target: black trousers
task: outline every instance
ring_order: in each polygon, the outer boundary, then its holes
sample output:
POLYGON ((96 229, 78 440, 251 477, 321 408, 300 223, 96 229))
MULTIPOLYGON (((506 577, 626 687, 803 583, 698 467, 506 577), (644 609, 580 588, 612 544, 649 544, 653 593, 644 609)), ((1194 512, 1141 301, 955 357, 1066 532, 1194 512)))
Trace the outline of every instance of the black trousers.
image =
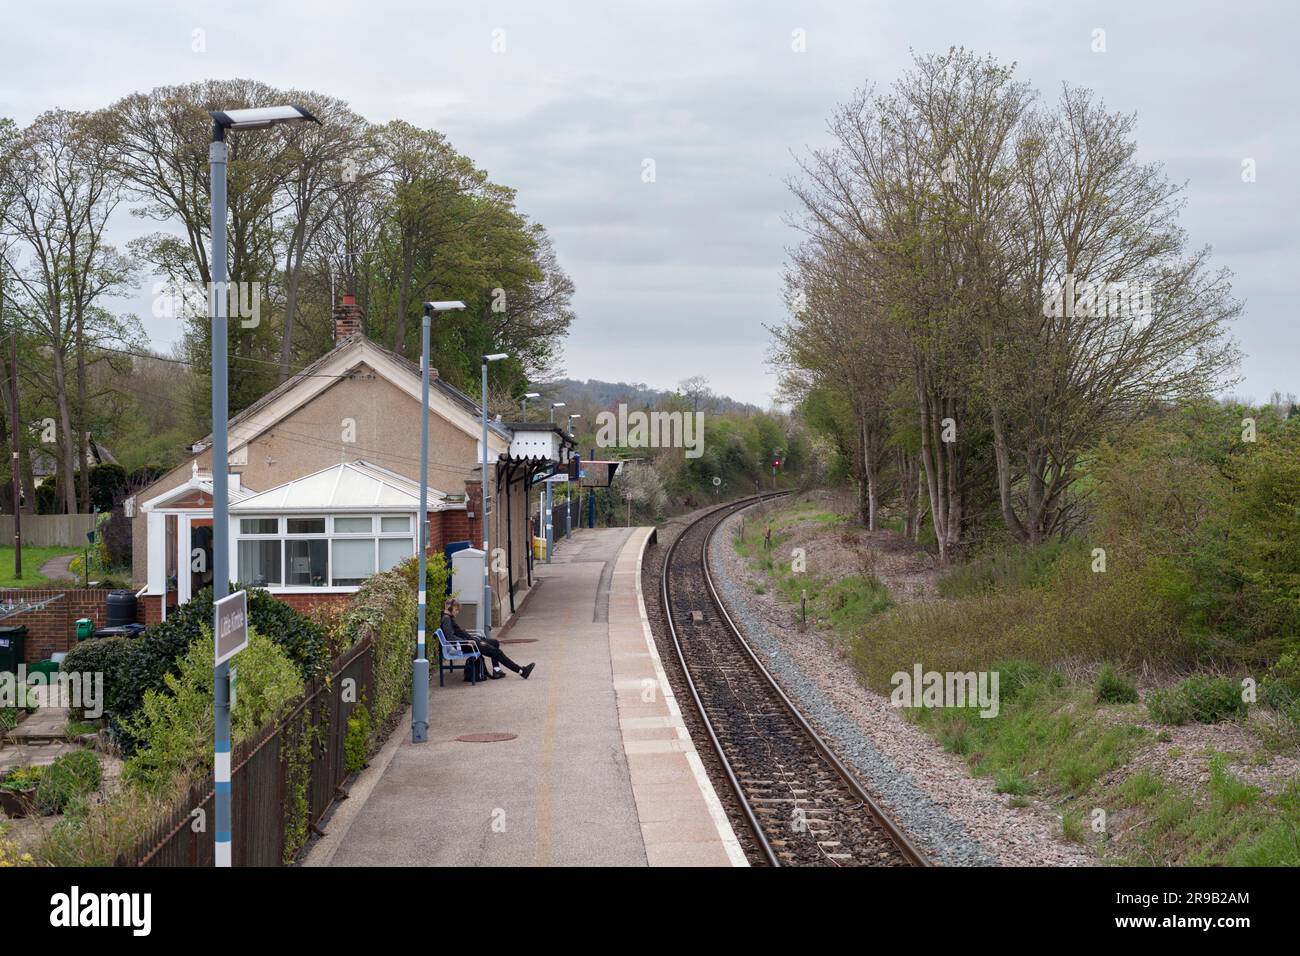
POLYGON ((482 654, 493 661, 496 668, 504 667, 516 673, 521 672, 521 667, 507 656, 500 648, 500 642, 494 638, 476 637, 474 639, 482 654))

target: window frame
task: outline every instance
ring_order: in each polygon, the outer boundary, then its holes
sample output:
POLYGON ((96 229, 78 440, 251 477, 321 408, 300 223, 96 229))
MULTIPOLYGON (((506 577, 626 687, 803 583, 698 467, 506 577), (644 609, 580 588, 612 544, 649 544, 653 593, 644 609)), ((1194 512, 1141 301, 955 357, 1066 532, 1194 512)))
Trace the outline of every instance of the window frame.
POLYGON ((409 542, 411 557, 418 553, 418 515, 412 512, 376 510, 371 511, 349 512, 328 512, 301 514, 252 514, 235 516, 234 529, 236 575, 239 576, 239 543, 245 541, 278 542, 280 557, 280 584, 265 587, 270 593, 352 593, 358 591, 360 584, 334 584, 334 541, 371 541, 372 575, 381 567, 381 541, 402 540, 409 542), (325 584, 320 586, 283 583, 288 579, 287 541, 324 540, 326 544, 325 584), (324 532, 289 532, 288 525, 289 519, 316 519, 324 520, 324 532), (336 518, 370 518, 370 531, 336 531, 336 518), (244 533, 242 525, 244 520, 276 520, 277 532, 244 533), (384 518, 406 518, 406 528, 401 531, 384 531, 383 526, 384 518))

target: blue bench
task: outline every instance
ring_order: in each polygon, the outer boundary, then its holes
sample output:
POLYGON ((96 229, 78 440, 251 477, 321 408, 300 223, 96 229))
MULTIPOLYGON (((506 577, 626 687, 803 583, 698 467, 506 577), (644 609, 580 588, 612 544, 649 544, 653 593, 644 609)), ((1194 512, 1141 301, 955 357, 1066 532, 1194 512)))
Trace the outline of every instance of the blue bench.
POLYGON ((461 640, 448 641, 440 627, 435 630, 439 645, 439 674, 440 686, 445 686, 444 671, 465 670, 472 660, 475 664, 470 673, 472 683, 477 684, 478 661, 481 657, 481 653, 473 641, 461 640))

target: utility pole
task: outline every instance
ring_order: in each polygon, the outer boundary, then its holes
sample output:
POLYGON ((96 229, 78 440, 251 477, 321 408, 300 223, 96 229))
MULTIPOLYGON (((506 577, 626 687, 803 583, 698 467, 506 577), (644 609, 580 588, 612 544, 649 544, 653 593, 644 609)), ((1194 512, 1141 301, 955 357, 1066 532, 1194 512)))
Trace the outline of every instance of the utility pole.
MULTIPOLYGON (((14 563, 16 580, 22 579, 21 501, 22 497, 21 478, 21 447, 19 427, 20 418, 18 403, 17 366, 17 328, 10 333, 10 372, 9 377, 11 420, 11 466, 12 474, 15 556, 14 563)), ((0 280, 0 315, 3 310, 3 284, 0 280)))

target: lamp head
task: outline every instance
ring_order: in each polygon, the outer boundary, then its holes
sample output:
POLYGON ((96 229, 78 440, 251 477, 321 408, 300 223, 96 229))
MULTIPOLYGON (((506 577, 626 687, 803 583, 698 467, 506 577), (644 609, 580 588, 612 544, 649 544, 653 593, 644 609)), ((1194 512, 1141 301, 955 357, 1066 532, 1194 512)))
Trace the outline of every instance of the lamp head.
POLYGON ((464 310, 466 307, 464 302, 457 300, 424 302, 425 315, 440 312, 458 310, 464 310))
POLYGON ((296 125, 310 122, 319 124, 319 120, 303 107, 294 105, 211 111, 217 138, 221 138, 225 130, 254 130, 267 128, 274 125, 296 125))

